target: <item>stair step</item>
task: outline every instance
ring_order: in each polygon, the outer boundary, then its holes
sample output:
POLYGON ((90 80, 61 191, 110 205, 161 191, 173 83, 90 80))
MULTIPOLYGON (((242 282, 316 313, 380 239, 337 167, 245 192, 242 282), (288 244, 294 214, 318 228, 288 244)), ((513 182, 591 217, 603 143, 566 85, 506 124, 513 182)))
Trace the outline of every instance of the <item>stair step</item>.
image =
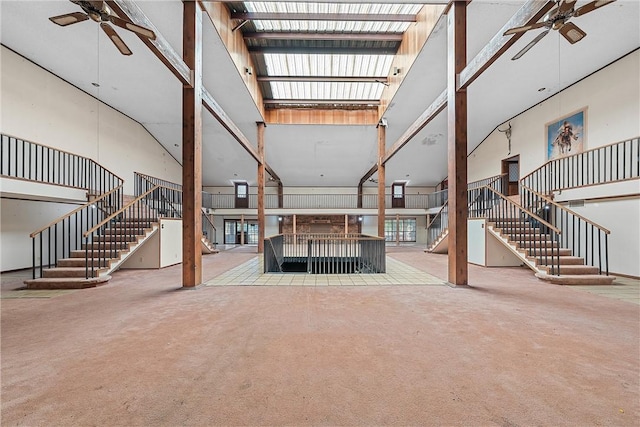
MULTIPOLYGON (((97 258, 101 257, 108 258, 118 258, 120 255, 120 251, 113 251, 115 252, 107 251, 102 251, 95 250, 87 252, 89 257, 97 258)), ((84 259, 86 255, 85 250, 73 250, 70 254, 70 258, 80 258, 84 259)))
POLYGON ((82 245, 82 249, 88 248, 99 251, 100 250, 106 250, 108 251, 112 249, 129 249, 129 243, 125 242, 109 241, 105 241, 107 242, 92 243, 88 245, 84 244, 82 245))
MULTIPOLYGON (((42 278, 86 278, 86 267, 56 267, 43 270, 42 274, 42 278)), ((94 270, 94 276, 99 275, 100 270, 94 270)))
MULTIPOLYGON (((546 252, 544 251, 545 250, 533 248, 535 249, 531 249, 527 250, 528 255, 531 257, 544 256, 545 254, 549 256, 551 256, 551 251, 546 252)), ((569 256, 573 255, 571 249, 570 249, 561 248, 557 249, 557 255, 560 256, 569 256)), ((556 255, 556 251, 554 248, 553 254, 554 256, 556 255)))
POLYGON ((93 243, 100 242, 114 242, 112 241, 121 242, 134 242, 138 239, 138 235, 120 234, 110 234, 104 235, 93 236, 93 243))
POLYGON ((611 276, 595 274, 589 275, 579 275, 563 274, 558 276, 550 275, 543 273, 535 273, 537 278, 554 284, 563 285, 611 285, 615 279, 615 276, 611 276))
MULTIPOLYGON (((560 272, 559 270, 560 275, 599 275, 600 273, 598 267, 582 265, 559 265, 560 272)), ((549 274, 551 270, 551 266, 540 266, 541 269, 545 271, 549 274)))
MULTIPOLYGON (((85 264, 87 260, 83 257, 81 258, 72 258, 62 259, 58 260, 58 267, 80 267, 85 268, 85 264)), ((97 259, 93 259, 93 263, 90 258, 89 263, 94 265, 92 266, 100 266, 104 267, 111 264, 110 259, 106 259, 101 260, 97 259)))
POLYGON ((108 282, 112 277, 108 275, 101 276, 87 279, 83 277, 81 278, 44 278, 25 280, 24 282, 26 285, 27 289, 81 289, 94 287, 102 285, 108 282))
MULTIPOLYGON (((559 256, 558 260, 560 265, 584 265, 584 258, 580 257, 570 256, 559 256)), ((550 264, 552 262, 551 258, 547 260, 550 264)), ((555 258, 554 256, 554 260, 555 262, 555 258)), ((544 262, 544 258, 542 261, 544 262)), ((543 265, 545 264, 540 264, 543 265)))

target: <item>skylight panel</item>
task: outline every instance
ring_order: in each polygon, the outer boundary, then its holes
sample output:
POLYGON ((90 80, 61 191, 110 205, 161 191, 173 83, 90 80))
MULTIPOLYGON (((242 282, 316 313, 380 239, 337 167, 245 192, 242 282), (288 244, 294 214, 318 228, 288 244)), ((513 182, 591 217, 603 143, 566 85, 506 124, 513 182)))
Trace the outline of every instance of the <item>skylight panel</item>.
POLYGON ((362 76, 371 77, 388 76, 394 56, 390 55, 365 55, 343 54, 321 54, 317 55, 307 54, 264 54, 268 75, 309 76, 362 76))
POLYGON ((380 100, 384 86, 379 83, 365 83, 361 82, 357 83, 333 82, 271 82, 271 87, 273 95, 273 99, 287 100, 296 99, 313 101, 314 100, 380 100))
MULTIPOLYGON (((347 14, 385 14, 416 15, 423 6, 419 4, 403 4, 321 3, 269 2, 244 2, 248 12, 271 13, 299 13, 310 14, 325 13, 346 15, 347 14)), ((345 21, 319 21, 257 20, 253 22, 258 31, 333 32, 405 32, 411 24, 407 22, 367 22, 345 21)))

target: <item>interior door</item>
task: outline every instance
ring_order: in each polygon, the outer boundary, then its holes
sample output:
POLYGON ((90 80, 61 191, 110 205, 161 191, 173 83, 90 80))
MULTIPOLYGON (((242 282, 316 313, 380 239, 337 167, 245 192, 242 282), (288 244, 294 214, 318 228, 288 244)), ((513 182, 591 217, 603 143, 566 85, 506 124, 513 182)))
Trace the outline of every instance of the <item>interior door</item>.
POLYGON ((520 173, 519 162, 519 155, 508 159, 502 160, 502 173, 506 175, 507 188, 503 190, 506 196, 519 195, 519 177, 520 173))
POLYGON ((405 208, 405 183, 393 183, 392 186, 392 208, 405 208))
POLYGON ((248 183, 235 183, 235 208, 248 208, 248 183))

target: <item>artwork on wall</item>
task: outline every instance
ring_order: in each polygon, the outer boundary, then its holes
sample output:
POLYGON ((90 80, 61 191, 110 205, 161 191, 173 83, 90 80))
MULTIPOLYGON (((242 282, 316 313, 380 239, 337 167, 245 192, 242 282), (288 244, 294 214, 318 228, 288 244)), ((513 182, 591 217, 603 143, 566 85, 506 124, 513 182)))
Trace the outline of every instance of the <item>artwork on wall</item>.
POLYGON ((587 107, 546 124, 547 152, 547 156, 548 160, 571 155, 582 152, 584 150, 586 142, 586 125, 587 107))

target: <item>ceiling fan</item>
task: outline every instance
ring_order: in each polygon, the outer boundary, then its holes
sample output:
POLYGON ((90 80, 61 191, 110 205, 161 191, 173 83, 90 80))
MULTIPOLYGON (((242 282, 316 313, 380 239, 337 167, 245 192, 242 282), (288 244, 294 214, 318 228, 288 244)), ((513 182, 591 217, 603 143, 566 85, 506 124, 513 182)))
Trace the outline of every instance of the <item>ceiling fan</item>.
POLYGON ((105 1, 92 1, 70 0, 71 2, 80 6, 84 12, 75 12, 52 17, 48 18, 54 23, 61 26, 66 26, 84 21, 90 18, 95 22, 99 22, 102 29, 120 52, 124 55, 131 55, 132 53, 126 44, 109 24, 109 22, 119 27, 133 32, 140 36, 153 40, 157 39, 155 33, 149 29, 135 24, 127 20, 118 17, 114 13, 107 5, 105 1))
POLYGON ((585 37, 586 33, 572 22, 568 22, 570 18, 581 16, 613 2, 617 0, 594 0, 576 9, 575 6, 576 0, 554 0, 557 5, 546 14, 541 21, 533 24, 509 29, 504 34, 505 36, 518 33, 522 33, 532 29, 545 28, 547 29, 541 33, 514 56, 511 60, 517 60, 549 33, 550 30, 558 30, 563 37, 572 44, 577 43, 585 37))

